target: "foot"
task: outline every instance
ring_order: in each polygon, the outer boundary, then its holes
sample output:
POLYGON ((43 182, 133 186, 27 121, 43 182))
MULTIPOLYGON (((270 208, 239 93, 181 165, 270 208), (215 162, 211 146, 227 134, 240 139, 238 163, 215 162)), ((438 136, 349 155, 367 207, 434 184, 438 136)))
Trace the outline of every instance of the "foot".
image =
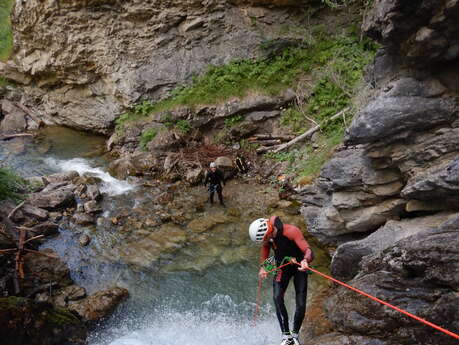
POLYGON ((281 345, 294 345, 293 340, 293 338, 289 335, 283 335, 283 339, 282 340, 281 345))
POLYGON ((293 343, 291 344, 296 345, 300 345, 299 339, 298 338, 298 334, 296 333, 292 333, 292 337, 293 343))

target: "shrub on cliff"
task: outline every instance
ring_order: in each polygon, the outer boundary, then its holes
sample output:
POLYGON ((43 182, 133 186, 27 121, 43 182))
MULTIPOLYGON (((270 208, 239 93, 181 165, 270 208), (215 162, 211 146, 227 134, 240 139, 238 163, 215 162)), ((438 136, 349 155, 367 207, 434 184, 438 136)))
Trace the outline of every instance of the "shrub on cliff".
POLYGON ((0 3, 0 61, 7 60, 11 54, 13 46, 13 40, 11 28, 10 14, 13 4, 14 0, 2 0, 0 3))
POLYGON ((21 178, 13 173, 9 169, 4 167, 0 167, 0 201, 10 198, 14 199, 18 199, 18 192, 24 189, 25 181, 21 178))

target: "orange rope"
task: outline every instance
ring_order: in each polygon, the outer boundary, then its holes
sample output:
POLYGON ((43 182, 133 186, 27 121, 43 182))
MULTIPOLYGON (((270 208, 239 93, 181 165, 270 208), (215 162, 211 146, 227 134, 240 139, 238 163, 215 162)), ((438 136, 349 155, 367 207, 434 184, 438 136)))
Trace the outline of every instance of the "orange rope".
MULTIPOLYGON (((435 329, 448 335, 456 339, 459 339, 459 334, 452 332, 424 319, 406 311, 391 304, 367 293, 338 280, 319 271, 313 268, 308 267, 308 271, 309 270, 325 278, 343 286, 362 295, 371 299, 372 300, 382 304, 395 310, 420 322, 435 329)), ((274 269, 269 271, 268 273, 272 272, 290 264, 294 264, 302 266, 298 263, 289 262, 274 269)))

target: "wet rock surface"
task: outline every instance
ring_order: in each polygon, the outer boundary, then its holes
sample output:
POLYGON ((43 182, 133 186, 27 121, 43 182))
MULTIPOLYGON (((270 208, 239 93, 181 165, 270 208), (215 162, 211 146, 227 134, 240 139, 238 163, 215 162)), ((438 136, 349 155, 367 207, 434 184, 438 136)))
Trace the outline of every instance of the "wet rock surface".
POLYGON ((122 288, 115 287, 106 290, 100 291, 88 297, 69 304, 69 309, 75 311, 85 321, 98 321, 110 314, 120 303, 128 298, 129 294, 127 290, 122 288))
POLYGON ((86 329, 83 323, 71 312, 67 310, 54 308, 51 304, 42 302, 35 302, 29 299, 20 297, 9 297, 7 298, 0 298, 0 336, 4 345, 19 345, 23 344, 40 345, 85 344, 86 333, 86 329))

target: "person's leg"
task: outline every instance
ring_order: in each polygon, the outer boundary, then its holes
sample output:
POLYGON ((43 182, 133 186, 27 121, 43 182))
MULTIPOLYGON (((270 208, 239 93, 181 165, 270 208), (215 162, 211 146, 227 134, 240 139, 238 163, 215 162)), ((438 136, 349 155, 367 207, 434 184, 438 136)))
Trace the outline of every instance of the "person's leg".
POLYGON ((209 200, 212 205, 214 201, 214 188, 212 188, 212 185, 209 189, 209 200))
POLYGON ((307 287, 308 283, 307 282, 308 276, 306 272, 297 271, 294 276, 295 297, 296 303, 296 308, 294 318, 293 333, 298 334, 299 332, 305 316, 306 306, 307 291, 307 287))
POLYGON ((222 187, 221 186, 217 186, 217 192, 220 204, 224 206, 222 191, 222 187))
POLYGON ((285 306, 284 297, 290 279, 292 275, 289 269, 284 268, 279 270, 275 277, 273 281, 273 298, 277 317, 280 325, 281 331, 285 334, 289 332, 289 322, 287 310, 285 306))

